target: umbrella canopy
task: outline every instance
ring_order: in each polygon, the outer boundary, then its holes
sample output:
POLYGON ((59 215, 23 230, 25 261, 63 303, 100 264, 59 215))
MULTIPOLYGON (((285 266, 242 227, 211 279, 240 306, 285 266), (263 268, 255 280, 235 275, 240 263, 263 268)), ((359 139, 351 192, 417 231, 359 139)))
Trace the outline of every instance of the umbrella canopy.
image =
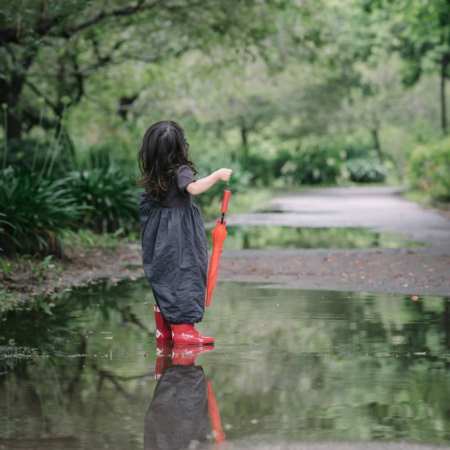
POLYGON ((212 232, 212 241, 213 247, 208 269, 207 286, 206 298, 205 302, 206 306, 211 306, 213 293, 216 285, 219 266, 220 258, 222 253, 223 245, 227 235, 227 232, 225 219, 225 215, 228 209, 229 201, 231 197, 231 190, 224 190, 221 207, 221 218, 217 220, 216 224, 212 232))

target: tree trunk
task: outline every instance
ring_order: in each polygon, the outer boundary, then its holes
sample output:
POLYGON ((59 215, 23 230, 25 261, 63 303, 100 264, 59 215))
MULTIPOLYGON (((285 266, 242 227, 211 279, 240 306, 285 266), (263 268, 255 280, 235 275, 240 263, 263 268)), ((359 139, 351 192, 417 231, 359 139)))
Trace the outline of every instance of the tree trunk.
POLYGON ((240 125, 240 130, 242 146, 243 151, 242 158, 243 161, 246 162, 248 158, 248 153, 249 149, 248 144, 248 129, 246 124, 245 119, 242 119, 240 125))
POLYGON ((6 113, 5 126, 6 124, 6 137, 8 142, 12 140, 20 140, 22 137, 22 121, 20 117, 17 117, 11 109, 8 104, 8 109, 6 113))
POLYGON ((448 61, 445 56, 441 64, 440 85, 440 96, 441 118, 441 127, 444 134, 447 134, 448 130, 447 111, 446 86, 447 71, 448 65, 448 61))
POLYGON ((383 163, 384 157, 383 153, 382 152, 381 146, 379 138, 379 129, 376 127, 372 127, 371 131, 373 142, 374 147, 377 153, 378 158, 380 163, 383 163))
POLYGON ((24 50, 22 56, 17 55, 12 61, 15 67, 10 74, 1 80, 0 85, 0 102, 6 104, 7 109, 6 116, 2 121, 2 126, 6 127, 5 134, 8 140, 13 139, 20 139, 22 136, 22 121, 21 98, 26 78, 30 67, 33 62, 37 52, 37 47, 33 46, 24 50))

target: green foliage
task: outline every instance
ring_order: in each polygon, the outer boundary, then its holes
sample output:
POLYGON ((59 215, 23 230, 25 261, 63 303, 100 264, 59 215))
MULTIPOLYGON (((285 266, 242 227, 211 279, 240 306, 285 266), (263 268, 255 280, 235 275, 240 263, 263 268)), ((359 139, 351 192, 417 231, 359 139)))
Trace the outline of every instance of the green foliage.
POLYGON ((352 181, 360 183, 383 182, 386 176, 386 171, 383 165, 379 163, 379 161, 373 159, 357 158, 353 158, 346 162, 345 166, 348 172, 348 178, 352 181))
POLYGON ((80 226, 92 229, 97 232, 114 232, 120 229, 128 230, 136 226, 137 220, 137 203, 138 199, 136 181, 125 174, 117 168, 111 166, 104 169, 96 169, 71 172, 67 179, 66 186, 76 204, 84 208, 85 212, 80 219, 80 226))
POLYGON ((421 190, 434 199, 442 201, 450 201, 450 138, 446 138, 436 143, 422 145, 415 148, 410 157, 408 174, 410 182, 413 187, 421 190))
POLYGON ((51 253, 60 254, 59 232, 62 228, 73 226, 80 217, 83 208, 76 203, 66 186, 66 180, 62 179, 55 181, 41 178, 25 173, 17 173, 11 168, 0 171, 0 204, 2 220, 0 232, 0 247, 5 254, 26 253, 51 253))
POLYGON ((345 152, 332 142, 318 142, 316 143, 304 143, 293 156, 293 161, 296 167, 293 177, 294 181, 300 184, 320 184, 325 183, 329 184, 337 182, 340 176, 342 163, 345 159, 345 152))
POLYGON ((114 249, 118 247, 118 246, 121 241, 120 239, 123 232, 122 228, 113 233, 103 233, 99 235, 88 229, 71 230, 67 229, 62 232, 62 237, 61 237, 64 247, 70 247, 90 249, 98 247, 114 249))
POLYGON ((4 149, 3 161, 4 167, 10 166, 14 167, 16 171, 30 172, 43 175, 47 177, 52 177, 61 176, 67 172, 73 164, 74 148, 67 136, 63 135, 58 138, 50 139, 51 138, 39 139, 29 137, 22 139, 11 139, 7 141, 0 141, 0 148, 4 149))

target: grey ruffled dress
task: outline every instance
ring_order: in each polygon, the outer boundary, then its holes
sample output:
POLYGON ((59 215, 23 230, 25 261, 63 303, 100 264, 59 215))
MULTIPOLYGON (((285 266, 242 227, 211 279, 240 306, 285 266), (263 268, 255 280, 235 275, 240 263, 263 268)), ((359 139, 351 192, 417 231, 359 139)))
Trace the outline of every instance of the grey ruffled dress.
POLYGON ((207 275, 208 257, 208 246, 205 228, 199 208, 192 200, 191 196, 186 190, 187 185, 196 180, 190 166, 182 166, 178 169, 163 201, 155 201, 146 193, 140 193, 139 215, 140 221, 143 264, 145 275, 150 284, 157 304, 166 320, 170 323, 195 323, 201 321, 203 317, 207 275))

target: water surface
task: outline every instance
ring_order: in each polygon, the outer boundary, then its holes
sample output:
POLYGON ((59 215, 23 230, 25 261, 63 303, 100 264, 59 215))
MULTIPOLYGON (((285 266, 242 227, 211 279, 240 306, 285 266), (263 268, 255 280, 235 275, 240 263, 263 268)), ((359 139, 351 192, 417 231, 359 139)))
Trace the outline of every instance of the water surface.
POLYGON ((422 247, 422 243, 410 240, 400 234, 395 233, 375 231, 366 228, 348 227, 324 228, 312 228, 285 226, 250 225, 228 226, 227 249, 239 250, 244 249, 272 249, 291 248, 314 249, 356 249, 379 248, 409 248, 422 247))
POLYGON ((38 301, 33 308, 4 313, 0 318, 0 448, 67 449, 136 449, 149 448, 214 448, 214 441, 223 439, 229 448, 361 448, 363 441, 370 447, 389 442, 388 449, 406 441, 408 445, 445 446, 450 442, 450 299, 425 297, 415 301, 408 297, 379 294, 375 295, 277 289, 246 284, 225 283, 218 287, 216 299, 200 328, 217 337, 216 349, 198 356, 196 366, 181 366, 168 355, 156 358, 151 311, 152 299, 146 281, 82 289, 52 302, 38 301), (218 408, 218 416, 210 413, 212 396, 218 408), (156 391, 155 362, 161 375, 156 391))

